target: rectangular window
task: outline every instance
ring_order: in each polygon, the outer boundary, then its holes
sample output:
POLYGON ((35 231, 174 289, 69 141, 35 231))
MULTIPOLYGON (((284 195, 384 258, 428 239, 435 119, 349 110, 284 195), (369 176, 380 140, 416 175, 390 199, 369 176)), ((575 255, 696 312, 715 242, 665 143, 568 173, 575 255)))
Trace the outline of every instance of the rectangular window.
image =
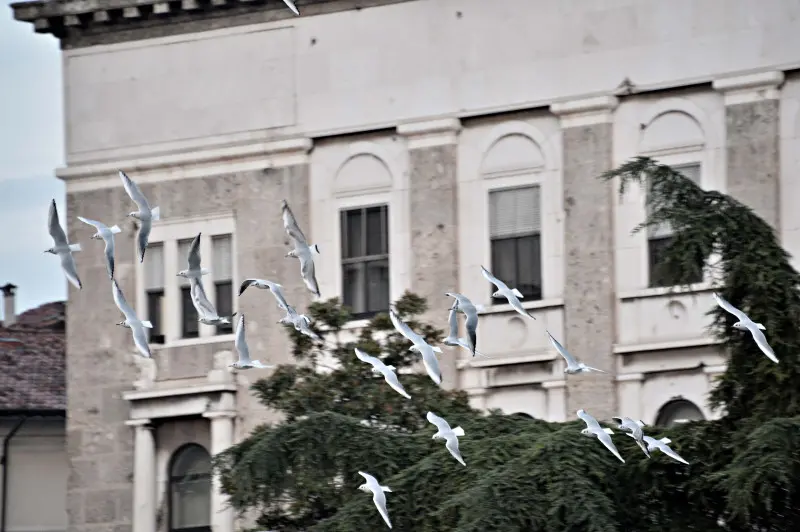
MULTIPOLYGON (((215 299, 215 307, 220 317, 230 317, 233 311, 233 239, 231 234, 212 236, 212 277, 214 281, 215 299)), ((216 327, 216 334, 233 334, 233 324, 223 324, 216 327)))
MULTIPOLYGON (((504 282, 511 288, 517 288, 523 295, 525 300, 538 300, 542 299, 540 187, 537 185, 524 187, 491 191, 489 195, 489 212, 491 256, 491 270, 494 276, 504 282)), ((503 304, 506 300, 492 298, 492 304, 503 304)), ((492 293, 497 289, 492 286, 492 293)))
MULTIPOLYGON (((181 338, 197 338, 199 335, 199 329, 198 314, 192 302, 190 288, 190 282, 188 278, 178 277, 181 296, 181 338)), ((178 259, 180 265, 186 262, 193 238, 178 240, 178 259)))
POLYGON ((343 300, 343 304, 350 308, 354 319, 362 319, 370 317, 379 312, 388 310, 390 302, 389 273, 389 244, 388 205, 349 209, 340 212, 343 300))
POLYGON ((154 328, 148 329, 149 343, 156 344, 165 344, 164 331, 164 248, 162 243, 151 243, 148 247, 144 261, 145 290, 147 306, 147 318, 152 324, 154 328))
MULTIPOLYGON (((648 286, 652 288, 657 287, 664 287, 672 285, 666 273, 663 269, 665 253, 673 241, 673 230, 667 222, 654 226, 648 227, 648 252, 649 274, 648 286)), ((697 184, 701 185, 701 167, 699 163, 671 167, 697 184)), ((688 280, 691 283, 698 283, 703 281, 702 267, 700 267, 696 276, 688 280)), ((648 216, 651 210, 648 206, 648 216)))

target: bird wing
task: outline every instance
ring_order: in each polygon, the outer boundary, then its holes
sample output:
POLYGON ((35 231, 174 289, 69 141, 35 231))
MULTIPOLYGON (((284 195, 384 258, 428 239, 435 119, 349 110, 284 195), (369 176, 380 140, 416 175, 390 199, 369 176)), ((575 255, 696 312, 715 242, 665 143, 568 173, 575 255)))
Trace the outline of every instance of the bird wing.
POLYGON ((508 290, 508 286, 504 283, 491 274, 488 270, 481 266, 482 273, 484 277, 491 283, 495 285, 499 290, 508 290))
POLYGON ((289 306, 282 289, 282 284, 274 283, 267 281, 267 284, 271 292, 275 298, 277 302, 279 307, 284 310, 287 310, 289 306))
POLYGON ((375 477, 367 473, 358 470, 358 474, 364 477, 368 484, 376 486, 378 485, 378 482, 375 477))
POLYGON ((301 271, 301 275, 306 286, 315 296, 319 297, 320 295, 316 277, 315 274, 315 267, 313 259, 309 254, 301 256, 300 261, 301 271))
POLYGON ((454 303, 449 312, 448 322, 449 324, 449 333, 448 337, 455 339, 457 342, 458 336, 458 323, 456 307, 457 307, 457 302, 454 303))
POLYGON ((144 326, 139 323, 131 325, 131 328, 134 342, 137 348, 142 355, 147 358, 152 358, 152 356, 148 343, 147 333, 144 326))
POLYGON ((662 452, 675 460, 685 464, 689 466, 689 463, 667 445, 662 443, 659 447, 662 452))
POLYGON ((624 463, 625 462, 619 453, 611 438, 611 436, 601 430, 601 431, 596 433, 598 438, 608 450, 612 452, 616 457, 624 463))
POLYGON ((66 277, 73 285, 79 289, 82 289, 82 284, 79 278, 75 261, 71 251, 63 251, 59 253, 61 265, 66 277))
POLYGON ((720 296, 716 293, 713 293, 713 296, 720 307, 735 316, 741 320, 745 321, 749 321, 748 316, 743 312, 735 307, 726 300, 720 296))
POLYGON ((292 0, 283 0, 284 2, 294 14, 299 16, 299 12, 292 0))
POLYGON ((602 433, 602 428, 594 417, 584 411, 579 411, 578 416, 586 423, 587 427, 591 430, 595 430, 602 433))
POLYGON ((305 236, 299 227, 295 218, 286 200, 282 200, 282 215, 284 228, 288 235, 296 242, 296 246, 307 245, 307 241, 305 236))
POLYGON ((113 278, 114 274, 115 260, 114 256, 115 248, 115 244, 113 235, 109 231, 107 239, 104 235, 105 247, 104 252, 105 252, 107 268, 110 278, 114 279, 113 278))
POLYGON ((412 330, 407 324, 400 320, 399 316, 390 308, 390 319, 395 328, 399 333, 410 341, 415 344, 423 343, 424 342, 423 338, 412 330))
POLYGON ((426 419, 431 423, 435 425, 440 431, 445 432, 451 431, 451 428, 446 420, 429 411, 426 416, 426 419))
POLYGON ((424 345, 428 347, 421 350, 424 365, 428 374, 437 385, 441 384, 442 376, 437 357, 428 344, 424 345))
POLYGON ((250 364, 251 360, 248 347, 245 336, 245 317, 243 313, 240 317, 236 332, 235 340, 234 344, 239 356, 239 362, 243 364, 250 364))
POLYGON ((390 369, 384 365, 381 371, 383 375, 385 380, 389 385, 393 389, 408 399, 412 398, 404 389, 394 371, 390 369))
POLYGON ((460 463, 465 466, 466 465, 461 455, 459 448, 459 443, 456 434, 451 434, 446 437, 446 447, 452 456, 460 463))
POLYGON ((199 233, 193 240, 190 247, 187 258, 188 264, 190 270, 201 270, 200 239, 201 233, 199 233))
POLYGON ((559 353, 563 357, 567 363, 569 367, 573 367, 578 365, 578 361, 554 338, 548 330, 545 330, 549 338, 551 343, 559 353))
POLYGON ((773 350, 769 344, 763 332, 752 322, 747 322, 747 327, 761 350, 769 359, 776 363, 779 362, 773 350))
POLYGON ((198 313, 201 317, 204 316, 211 318, 218 315, 216 310, 208 298, 200 278, 190 277, 190 290, 191 298, 198 313))
POLYGON ((470 312, 465 312, 467 318, 465 323, 467 334, 470 344, 470 351, 474 352, 476 348, 477 342, 477 334, 478 316, 477 311, 473 305, 470 312))
POLYGON ((148 246, 148 241, 152 226, 152 223, 149 219, 140 221, 140 225, 137 240, 137 248, 139 255, 140 259, 140 263, 142 263, 144 259, 145 253, 148 246))
POLYGON ((113 298, 118 308, 124 315, 127 321, 132 324, 138 320, 135 312, 127 302, 122 291, 117 284, 116 280, 112 280, 112 288, 113 298))
POLYGON ((119 175, 122 180, 124 188, 129 196, 137 205, 142 212, 150 212, 151 210, 150 206, 146 198, 141 191, 136 183, 131 180, 124 172, 120 170, 119 175))
POLYGON ((239 295, 240 297, 248 287, 253 285, 257 287, 262 289, 267 288, 265 281, 258 279, 246 279, 240 284, 239 295))
POLYGON ((358 359, 371 365, 375 368, 381 370, 386 365, 377 358, 372 356, 357 348, 354 349, 356 355, 358 359))
POLYGON ((55 200, 53 198, 49 209, 48 226, 49 234, 53 239, 56 246, 64 246, 68 245, 67 237, 63 229, 59 223, 59 219, 55 200))
POLYGON ((518 312, 524 316, 528 317, 532 319, 536 320, 535 316, 532 315, 527 311, 524 308, 516 295, 511 292, 507 292, 504 296, 508 301, 511 306, 518 312))
POLYGON ((373 500, 376 507, 387 525, 391 528, 391 524, 386 506, 386 498, 384 493, 380 486, 378 486, 378 489, 373 491, 373 500))
POLYGON ((107 229, 106 225, 98 221, 93 220, 78 216, 77 218, 84 223, 93 226, 98 230, 107 229))

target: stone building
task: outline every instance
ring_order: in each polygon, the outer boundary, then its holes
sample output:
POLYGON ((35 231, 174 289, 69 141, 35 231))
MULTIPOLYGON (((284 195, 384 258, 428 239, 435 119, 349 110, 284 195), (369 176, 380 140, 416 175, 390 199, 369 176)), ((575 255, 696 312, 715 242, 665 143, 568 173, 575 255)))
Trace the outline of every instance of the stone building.
POLYGON ((196 325, 179 271, 188 241, 202 231, 201 253, 213 272, 203 280, 218 309, 247 314, 251 349, 274 364, 289 361, 285 335, 276 328, 277 308, 266 293, 233 294, 245 275, 280 280, 299 309, 310 301, 293 260, 283 258, 288 244, 279 221, 279 201, 286 197, 310 239, 323 249, 316 269, 323 297, 339 295, 364 319, 409 288, 432 301, 431 319, 446 320, 445 288, 455 288, 486 306, 478 348, 493 358, 466 359, 452 350, 442 356, 445 386, 466 389, 475 405, 562 421, 587 404, 599 419, 620 413, 656 424, 711 416, 705 395, 726 361, 704 329, 711 306, 709 273, 687 290, 670 291, 653 272, 670 229, 630 234, 645 215, 644 190, 632 189, 622 198, 595 176, 641 153, 678 167, 703 186, 734 194, 771 222, 791 253, 800 251, 800 212, 788 203, 798 196, 800 154, 800 12, 794 0, 614 0, 298 0, 299 18, 279 0, 80 0, 14 3, 14 17, 60 39, 63 51, 67 165, 57 173, 66 183, 70 240, 87 240, 89 231, 72 222, 78 214, 125 225, 117 246, 117 279, 141 316, 153 321, 154 365, 135 359, 129 331, 112 325, 117 316, 100 249, 76 255, 85 289, 70 289, 67 319, 67 434, 71 472, 67 500, 71 531, 232 531, 236 520, 207 474, 209 457, 272 417, 248 394, 248 384, 264 375, 257 371, 234 375, 224 369, 233 349, 231 330, 196 325), (144 265, 134 260, 134 227, 124 216, 133 209, 115 172, 126 170, 161 212, 144 265), (481 264, 520 290, 537 321, 523 320, 505 304, 490 301, 491 288, 480 275, 481 264), (564 380, 562 362, 546 341, 545 326, 575 354, 610 373, 564 380), (108 321, 108 327, 88 332, 95 321, 108 321))

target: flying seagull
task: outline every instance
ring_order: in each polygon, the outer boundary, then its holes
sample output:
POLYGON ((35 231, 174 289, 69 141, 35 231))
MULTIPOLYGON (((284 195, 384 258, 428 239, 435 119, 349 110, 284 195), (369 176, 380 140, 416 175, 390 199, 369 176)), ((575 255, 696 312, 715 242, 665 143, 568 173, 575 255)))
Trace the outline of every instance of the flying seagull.
POLYGON ((190 297, 198 315, 198 321, 207 325, 212 325, 231 324, 230 318, 236 315, 235 313, 229 317, 220 317, 217 311, 209 300, 207 296, 201 280, 196 277, 190 277, 190 297))
MULTIPOLYGON (((687 461, 670 448, 668 444, 673 442, 670 439, 665 437, 658 440, 646 435, 643 438, 644 442, 647 443, 647 449, 652 452, 657 449, 675 460, 687 465, 691 465, 687 461)), ((627 435, 633 437, 632 433, 627 435)))
POLYGON ((760 323, 755 323, 743 312, 732 305, 718 294, 714 293, 713 296, 720 307, 741 320, 733 324, 733 327, 740 330, 749 330, 757 345, 766 356, 775 363, 779 362, 772 349, 768 343, 762 331, 767 329, 760 323))
POLYGON ((469 350, 474 357, 476 353, 478 316, 478 311, 483 309, 475 305, 466 297, 461 294, 448 292, 444 295, 455 298, 455 309, 465 314, 466 318, 467 341, 469 350))
POLYGON ((373 476, 365 472, 359 471, 358 474, 365 478, 367 482, 359 486, 358 489, 365 492, 373 492, 373 501, 379 512, 390 529, 392 527, 386 506, 386 497, 384 493, 393 491, 387 486, 381 486, 373 476))
POLYGON ((586 424, 588 428, 581 430, 581 434, 590 437, 595 437, 599 439, 607 449, 611 451, 621 462, 625 463, 625 460, 622 458, 614 444, 610 435, 614 433, 611 429, 601 427, 596 419, 582 409, 577 411, 578 417, 582 419, 586 424))
POLYGON ((155 207, 151 208, 146 198, 142 193, 137 184, 132 181, 124 172, 120 170, 119 174, 125 189, 130 198, 136 203, 139 209, 128 214, 128 217, 132 217, 140 221, 140 225, 137 242, 137 248, 141 263, 143 261, 148 244, 148 240, 152 225, 152 221, 156 221, 160 219, 160 207, 155 207))
MULTIPOLYGON (((458 331, 457 310, 458 302, 455 300, 449 312, 449 335, 441 342, 445 345, 453 347, 461 347, 472 353, 468 340, 464 338, 460 338, 458 335, 458 331)), ((492 358, 477 351, 473 354, 487 358, 492 358)))
POLYGON ((294 14, 299 16, 299 12, 297 8, 292 0, 283 0, 284 2, 294 14))
POLYGON ((262 364, 259 360, 251 360, 248 347, 245 336, 245 317, 243 313, 239 318, 234 345, 239 357, 237 361, 228 366, 240 370, 252 369, 250 368, 267 369, 275 366, 262 364))
POLYGON ((546 331, 551 343, 563 358, 564 358, 568 366, 564 369, 564 373, 569 374, 587 373, 592 371, 606 373, 605 371, 592 367, 588 366, 581 362, 578 362, 551 334, 547 329, 546 331))
POLYGON ((644 434, 642 429, 645 425, 644 421, 634 419, 627 417, 612 417, 612 419, 618 423, 618 428, 624 430, 630 431, 629 434, 635 440, 637 444, 643 451, 646 456, 650 459, 650 454, 643 440, 644 434))
POLYGON ((300 259, 301 275, 305 284, 309 291, 317 297, 320 297, 320 294, 315 274, 315 269, 313 256, 321 254, 318 245, 309 245, 305 236, 300 229, 292 212, 286 200, 282 200, 282 215, 284 228, 286 232, 294 241, 294 249, 287 253, 285 257, 294 257, 300 259))
POLYGON ((286 315, 278 321, 278 324, 292 325, 299 332, 315 340, 322 340, 320 336, 310 329, 311 319, 307 316, 303 314, 298 314, 296 310, 291 306, 287 305, 286 311, 286 315))
POLYGON ((390 309, 390 319, 396 330, 403 336, 413 343, 409 350, 418 351, 422 356, 424 365, 428 374, 437 385, 441 384, 442 377, 437 358, 435 353, 442 353, 441 349, 430 345, 419 335, 411 330, 409 326, 400 320, 400 319, 393 309, 390 309))
POLYGON ((112 278, 112 286, 113 298, 119 310, 123 313, 125 320, 116 324, 131 329, 135 345, 143 357, 148 358, 153 358, 148 344, 147 334, 144 328, 153 328, 151 322, 139 319, 134 311, 127 302, 123 294, 116 281, 112 278))
POLYGON ((491 283, 496 286, 497 290, 492 295, 493 298, 498 298, 505 297, 510 305, 519 313, 524 316, 535 320, 536 318, 527 312, 522 306, 519 300, 523 298, 522 292, 515 288, 510 290, 506 284, 495 277, 486 269, 481 265, 482 275, 491 283))
POLYGON ((105 252, 107 269, 110 279, 114 279, 114 252, 115 248, 114 235, 120 233, 121 229, 116 225, 109 228, 103 223, 78 216, 79 220, 96 228, 97 232, 90 237, 93 239, 102 239, 105 244, 105 252))
POLYGON ((50 253, 59 256, 62 268, 67 279, 71 283, 78 289, 82 289, 82 284, 78 276, 77 270, 74 258, 72 254, 74 252, 81 251, 81 244, 69 244, 66 234, 60 224, 55 200, 53 199, 50 206, 48 224, 49 233, 53 240, 55 245, 44 253, 50 253))
POLYGON ((449 423, 444 419, 429 411, 426 416, 428 421, 437 427, 438 431, 433 435, 432 439, 446 439, 446 447, 452 456, 462 465, 466 466, 458 447, 458 437, 466 435, 462 427, 458 426, 451 429, 449 423))
POLYGON ((209 270, 201 267, 200 242, 201 233, 198 233, 196 237, 192 241, 187 258, 189 268, 181 271, 176 275, 186 278, 199 278, 209 273, 209 270))
POLYGON ((410 399, 411 397, 404 389, 397 377, 394 366, 389 366, 385 364, 377 358, 369 355, 363 351, 355 347, 355 353, 358 359, 364 362, 371 364, 373 373, 379 373, 383 375, 384 379, 389 385, 393 389, 406 398, 410 399))
POLYGON ((239 292, 240 297, 248 287, 253 286, 260 289, 269 289, 276 300, 279 308, 285 311, 288 309, 288 304, 282 290, 282 285, 268 280, 251 278, 243 281, 241 284, 239 292))

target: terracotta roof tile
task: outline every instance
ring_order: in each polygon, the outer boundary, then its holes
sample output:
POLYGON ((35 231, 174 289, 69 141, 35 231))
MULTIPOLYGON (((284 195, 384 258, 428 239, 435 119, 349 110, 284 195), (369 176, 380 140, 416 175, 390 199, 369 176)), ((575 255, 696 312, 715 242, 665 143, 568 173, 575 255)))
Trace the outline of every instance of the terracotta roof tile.
POLYGON ((18 316, 16 323, 10 327, 0 327, 0 410, 66 410, 66 371, 65 302, 54 302, 27 311, 18 316))

